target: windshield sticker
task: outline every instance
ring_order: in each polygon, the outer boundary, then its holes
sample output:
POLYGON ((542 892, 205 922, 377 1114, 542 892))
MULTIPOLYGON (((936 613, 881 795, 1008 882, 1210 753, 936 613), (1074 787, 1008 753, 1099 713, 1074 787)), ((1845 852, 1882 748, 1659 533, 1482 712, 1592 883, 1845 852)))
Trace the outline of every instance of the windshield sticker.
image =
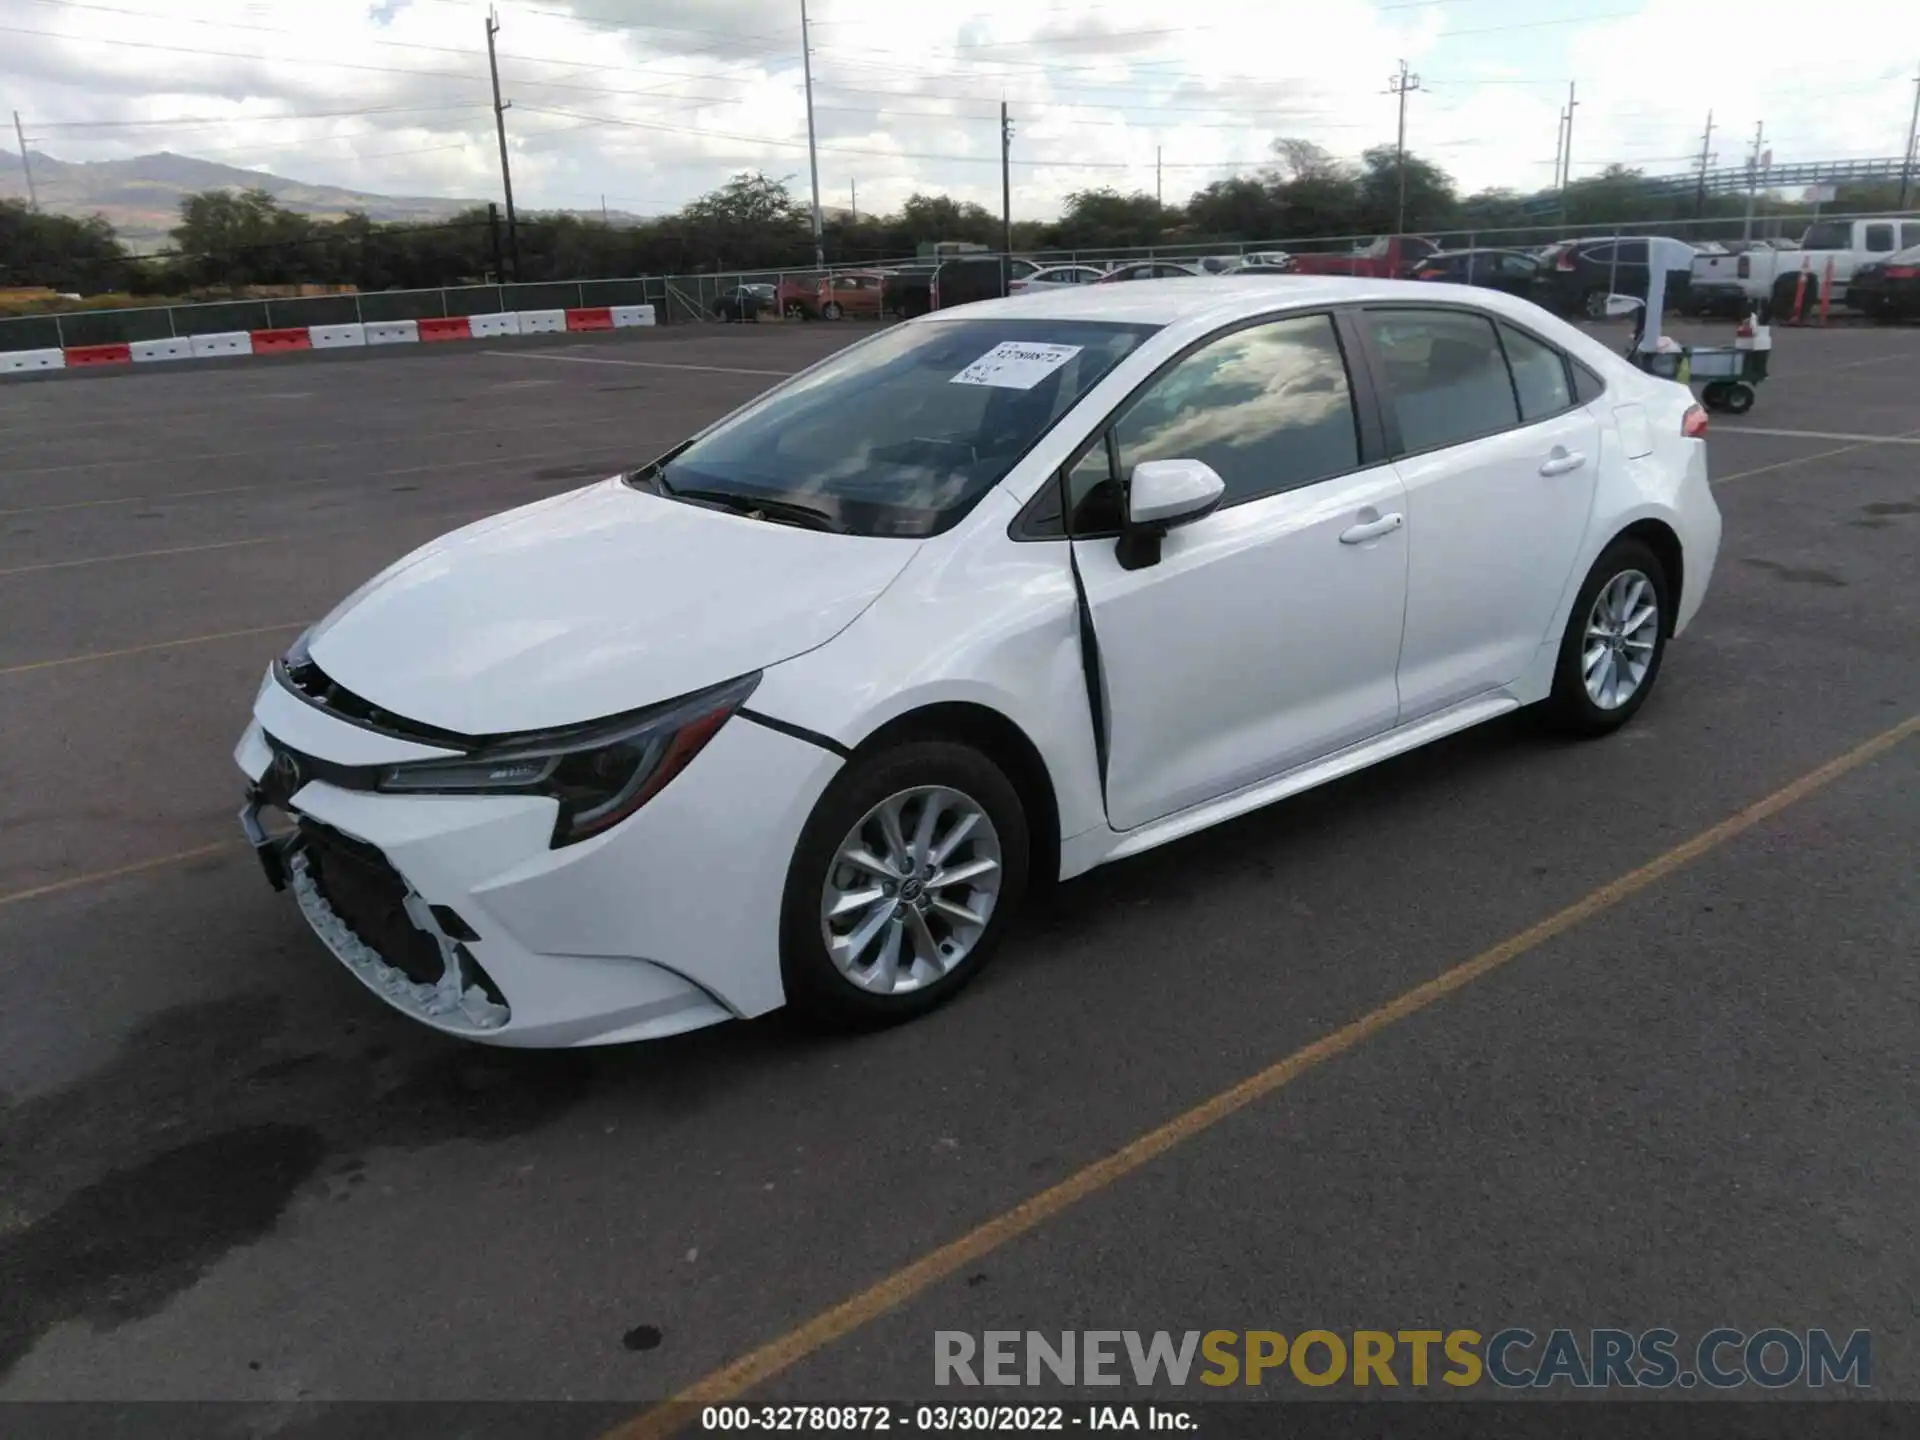
POLYGON ((1078 354, 1083 347, 1029 342, 1002 342, 952 378, 950 383, 1024 390, 1031 389, 1078 354))

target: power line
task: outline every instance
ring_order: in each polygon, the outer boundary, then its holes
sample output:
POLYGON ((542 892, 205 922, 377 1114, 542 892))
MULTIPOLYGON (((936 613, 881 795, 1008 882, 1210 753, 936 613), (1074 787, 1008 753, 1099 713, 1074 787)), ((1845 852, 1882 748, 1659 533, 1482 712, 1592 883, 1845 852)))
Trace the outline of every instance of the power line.
POLYGON ((36 128, 45 130, 118 129, 158 127, 186 128, 277 123, 285 121, 339 118, 352 118, 410 113, 463 111, 486 108, 478 103, 422 106, 375 107, 337 111, 220 117, 186 117, 155 119, 74 122, 36 121, 36 128))

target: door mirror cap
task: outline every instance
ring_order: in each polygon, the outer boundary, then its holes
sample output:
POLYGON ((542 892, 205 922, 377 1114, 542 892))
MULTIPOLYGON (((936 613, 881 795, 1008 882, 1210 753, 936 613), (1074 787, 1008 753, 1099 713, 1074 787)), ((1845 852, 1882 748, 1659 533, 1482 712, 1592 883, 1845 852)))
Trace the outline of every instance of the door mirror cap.
POLYGON ((1225 495, 1225 482, 1210 466, 1196 459, 1142 461, 1131 471, 1128 498, 1128 521, 1131 526, 1164 529, 1198 520, 1215 509, 1225 495))
POLYGON ((1605 313, 1608 318, 1619 318, 1632 314, 1643 306, 1644 302, 1634 297, 1610 293, 1605 302, 1605 313))

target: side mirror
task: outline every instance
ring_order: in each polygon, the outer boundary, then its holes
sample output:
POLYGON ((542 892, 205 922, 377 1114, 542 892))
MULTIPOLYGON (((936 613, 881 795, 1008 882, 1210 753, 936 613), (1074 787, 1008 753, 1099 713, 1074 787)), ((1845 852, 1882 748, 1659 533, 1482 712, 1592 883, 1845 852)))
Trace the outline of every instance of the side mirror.
POLYGON ((1192 458, 1142 462, 1134 467, 1129 480, 1127 516, 1118 547, 1118 559, 1123 569, 1139 569, 1159 562, 1163 537, 1172 528, 1198 520, 1215 509, 1225 495, 1225 482, 1210 466, 1192 458))
POLYGON ((1634 297, 1617 294, 1610 294, 1605 301, 1605 314, 1607 318, 1620 318, 1632 314, 1643 306, 1644 302, 1634 297))

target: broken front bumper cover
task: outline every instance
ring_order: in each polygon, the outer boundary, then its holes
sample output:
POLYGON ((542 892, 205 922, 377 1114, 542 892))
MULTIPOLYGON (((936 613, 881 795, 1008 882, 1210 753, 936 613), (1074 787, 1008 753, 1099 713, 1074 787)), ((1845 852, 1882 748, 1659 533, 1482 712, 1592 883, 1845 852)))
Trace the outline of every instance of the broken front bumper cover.
POLYGON ((512 1017, 509 1007, 491 993, 491 983, 474 983, 481 972, 465 946, 442 930, 429 905, 395 870, 392 874, 407 891, 402 904, 407 920, 438 947, 442 968, 437 981, 416 981, 369 944, 333 906, 322 889, 309 856, 307 839, 298 829, 284 836, 269 835, 259 818, 266 799, 253 788, 240 814, 241 825, 275 891, 291 889, 310 927, 337 959, 372 991, 406 1014, 442 1029, 470 1033, 498 1030, 512 1017))

